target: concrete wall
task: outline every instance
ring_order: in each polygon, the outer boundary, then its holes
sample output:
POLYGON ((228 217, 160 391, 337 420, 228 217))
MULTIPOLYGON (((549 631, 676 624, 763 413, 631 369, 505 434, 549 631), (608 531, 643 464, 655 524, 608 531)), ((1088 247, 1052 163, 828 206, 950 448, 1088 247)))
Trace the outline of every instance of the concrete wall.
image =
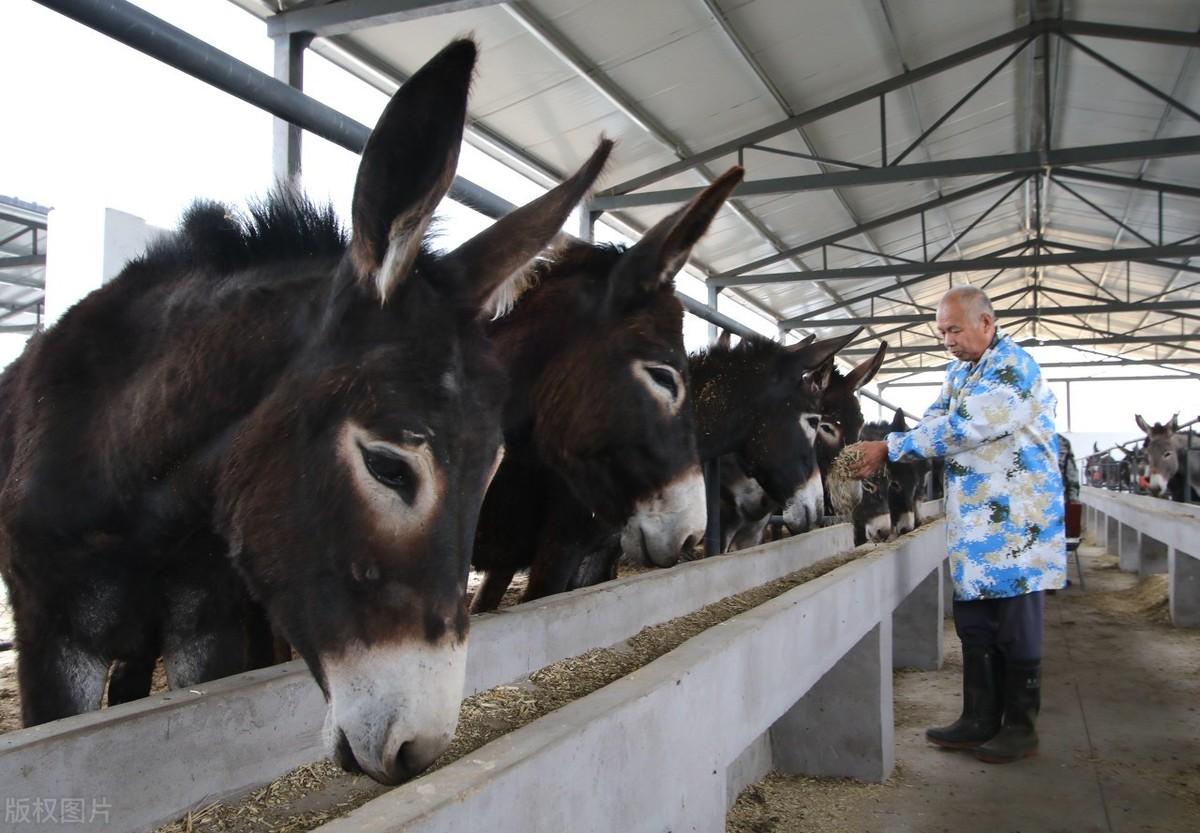
MULTIPOLYGON (((880 780, 891 772, 893 755, 891 681, 892 613, 939 568, 945 556, 945 526, 938 522, 705 632, 636 672, 484 747, 452 765, 389 792, 339 820, 319 828, 323 833, 442 832, 486 829, 491 833, 650 831, 722 831, 735 783, 760 775, 768 758, 775 767, 880 780)), ((937 621, 936 604, 926 614, 937 621)))
MULTIPOLYGON (((145 830, 215 799, 269 782, 291 769, 326 755, 321 733, 326 705, 302 662, 295 662, 215 682, 0 736, 0 794, 13 799, 67 797, 106 801, 114 830, 145 830)), ((666 621, 733 594, 770 581, 852 548, 852 529, 841 524, 729 555, 692 562, 549 598, 473 619, 467 670, 467 694, 515 680, 560 659, 625 640, 646 625, 666 621)), ((19 829, 9 820, 0 816, 0 832, 19 829)), ((55 830, 53 824, 42 824, 38 831, 55 830)))
POLYGON ((1084 487, 1081 491, 1081 501, 1085 507, 1085 534, 1088 540, 1118 555, 1121 569, 1143 575, 1166 572, 1169 576, 1171 622, 1180 627, 1200 627, 1200 533, 1200 511, 1195 507, 1151 497, 1084 487))

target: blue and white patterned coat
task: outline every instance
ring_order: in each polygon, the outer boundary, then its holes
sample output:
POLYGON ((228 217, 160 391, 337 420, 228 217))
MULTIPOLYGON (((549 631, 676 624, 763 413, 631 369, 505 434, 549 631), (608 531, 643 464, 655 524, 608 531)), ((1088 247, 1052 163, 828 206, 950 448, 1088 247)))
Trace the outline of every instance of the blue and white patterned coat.
POLYGON ((1054 423, 1056 400, 1034 359, 1008 336, 998 332, 977 363, 955 361, 948 367, 940 395, 913 430, 887 435, 889 460, 946 458, 946 509, 949 555, 956 600, 1011 597, 1065 586, 1066 571, 1063 486, 1058 464, 1058 445, 1054 423))

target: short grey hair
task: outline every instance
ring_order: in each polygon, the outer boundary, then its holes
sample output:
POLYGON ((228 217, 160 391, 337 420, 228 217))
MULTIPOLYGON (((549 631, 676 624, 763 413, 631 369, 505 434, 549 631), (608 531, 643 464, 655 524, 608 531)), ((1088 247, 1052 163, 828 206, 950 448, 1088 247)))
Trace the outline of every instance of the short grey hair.
POLYGON ((953 287, 945 293, 942 299, 943 303, 949 300, 959 301, 970 314, 979 317, 986 315, 995 320, 995 315, 993 305, 984 291, 971 285, 961 285, 953 287))

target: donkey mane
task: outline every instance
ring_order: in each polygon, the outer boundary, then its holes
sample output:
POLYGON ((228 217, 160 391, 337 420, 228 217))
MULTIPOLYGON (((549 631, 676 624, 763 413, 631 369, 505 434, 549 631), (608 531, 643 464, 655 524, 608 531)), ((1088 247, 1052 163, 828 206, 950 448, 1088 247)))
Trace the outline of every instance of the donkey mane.
POLYGON ((578 240, 570 239, 548 255, 540 257, 520 276, 505 287, 506 292, 495 299, 493 320, 503 319, 512 313, 522 302, 530 300, 542 286, 553 286, 557 281, 574 276, 589 278, 597 286, 606 286, 610 272, 627 247, 623 245, 609 244, 593 244, 578 240))
POLYGON ((725 348, 711 345, 689 356, 689 362, 693 375, 711 373, 731 362, 747 362, 756 365, 764 363, 783 353, 786 348, 780 343, 762 336, 743 337, 736 346, 725 348))
POLYGON ((891 426, 891 422, 884 420, 867 422, 862 426, 859 438, 864 441, 881 440, 894 430, 891 426))
POLYGON ((330 204, 317 205, 297 189, 278 186, 261 200, 251 201, 243 214, 212 200, 197 200, 185 210, 177 231, 153 242, 143 257, 130 263, 140 274, 177 275, 185 269, 198 269, 215 273, 238 271, 293 258, 340 257, 348 246, 347 236, 330 204))

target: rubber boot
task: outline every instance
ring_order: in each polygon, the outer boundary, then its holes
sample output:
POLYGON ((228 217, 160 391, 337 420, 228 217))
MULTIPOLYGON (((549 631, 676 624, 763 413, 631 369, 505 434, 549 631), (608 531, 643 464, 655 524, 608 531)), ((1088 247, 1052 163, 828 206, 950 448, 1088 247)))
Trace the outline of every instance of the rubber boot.
POLYGON ((1003 726, 998 734, 989 741, 975 749, 975 755, 979 760, 989 763, 1008 763, 1037 755, 1038 749, 1038 739, 1036 731, 1036 721, 1040 708, 1040 661, 1015 662, 1010 660, 1006 668, 1006 684, 1004 688, 1004 715, 1003 726))
POLYGON ((963 711, 959 719, 949 726, 926 729, 926 739, 938 746, 961 749, 974 748, 993 738, 1001 728, 1002 703, 1001 698, 1001 676, 1000 669, 1001 657, 997 648, 963 645, 963 711))

